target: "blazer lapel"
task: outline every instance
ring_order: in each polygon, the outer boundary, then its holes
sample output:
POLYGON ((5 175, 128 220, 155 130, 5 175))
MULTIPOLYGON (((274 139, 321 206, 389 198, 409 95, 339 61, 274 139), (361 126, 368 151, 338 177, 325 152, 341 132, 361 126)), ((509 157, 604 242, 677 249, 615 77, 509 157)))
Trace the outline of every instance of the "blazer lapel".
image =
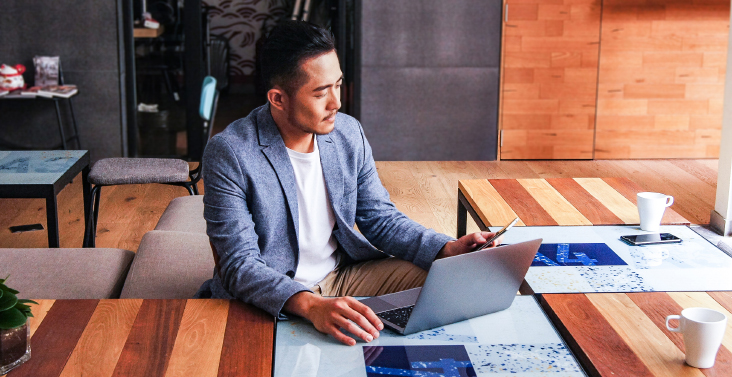
POLYGON ((259 142, 262 147, 262 151, 272 166, 278 178, 287 201, 289 211, 294 223, 295 232, 299 240, 299 222, 297 196, 297 187, 293 169, 283 140, 269 110, 269 105, 267 104, 265 109, 259 113, 257 118, 259 142))
POLYGON ((339 214, 340 203, 344 193, 344 184, 342 171, 338 155, 338 150, 330 135, 320 135, 315 138, 317 139, 324 178, 333 211, 339 214))

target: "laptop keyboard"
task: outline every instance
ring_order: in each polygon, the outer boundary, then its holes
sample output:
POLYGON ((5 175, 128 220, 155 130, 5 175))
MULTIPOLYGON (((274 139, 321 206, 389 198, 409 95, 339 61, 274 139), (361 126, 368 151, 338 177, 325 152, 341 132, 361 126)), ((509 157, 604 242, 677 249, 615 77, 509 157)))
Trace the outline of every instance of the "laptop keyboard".
POLYGON ((387 311, 378 313, 376 315, 400 327, 405 328, 408 320, 411 314, 414 305, 409 306, 395 309, 387 311))

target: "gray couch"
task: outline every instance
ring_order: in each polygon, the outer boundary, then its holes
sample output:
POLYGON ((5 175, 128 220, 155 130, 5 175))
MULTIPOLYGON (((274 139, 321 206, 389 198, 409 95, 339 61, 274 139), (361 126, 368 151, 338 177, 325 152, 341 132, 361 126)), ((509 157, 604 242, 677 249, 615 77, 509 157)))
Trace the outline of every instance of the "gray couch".
POLYGON ((170 203, 161 217, 155 229, 145 234, 138 249, 121 293, 121 298, 174 298, 183 299, 192 297, 204 281, 212 277, 214 268, 213 255, 206 231, 206 225, 203 215, 203 195, 176 197, 170 203))
POLYGON ((62 249, 42 248, 38 249, 4 248, 0 250, 0 278, 9 277, 5 284, 19 291, 19 298, 40 299, 98 299, 119 297, 128 270, 135 254, 129 250, 97 248, 62 249))
POLYGON ((6 284, 20 291, 21 298, 51 299, 164 298, 183 299, 192 297, 204 281, 212 277, 214 266, 212 251, 206 233, 206 225, 203 216, 203 195, 180 197, 172 200, 161 217, 155 229, 145 234, 136 253, 127 250, 98 248, 70 249, 0 249, 0 277, 10 276, 6 284))

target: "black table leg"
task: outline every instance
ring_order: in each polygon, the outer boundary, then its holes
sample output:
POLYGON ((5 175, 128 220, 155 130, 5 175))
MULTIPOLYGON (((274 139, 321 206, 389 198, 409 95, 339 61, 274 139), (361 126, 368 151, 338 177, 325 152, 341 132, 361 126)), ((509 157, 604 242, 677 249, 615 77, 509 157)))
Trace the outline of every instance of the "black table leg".
POLYGON ((466 224, 467 216, 467 210, 465 206, 462 202, 463 195, 458 189, 458 196, 457 219, 457 239, 465 235, 466 235, 467 228, 466 224))
POLYGON ((88 239, 90 230, 88 225, 92 206, 91 205, 91 185, 88 180, 88 176, 90 171, 89 165, 88 165, 82 169, 82 184, 84 207, 84 221, 85 227, 83 243, 83 247, 86 247, 90 244, 88 239))
POLYGON ((48 239, 48 243, 50 248, 60 248, 59 234, 58 217, 57 200, 55 192, 51 192, 46 198, 47 224, 48 239))
POLYGON ((481 231, 488 231, 488 225, 484 224, 482 220, 475 211, 460 190, 458 190, 458 197, 457 220, 457 239, 467 234, 467 223, 466 225, 467 217, 467 213, 469 212, 471 216, 478 226, 481 231))
POLYGON ((60 134, 62 141, 62 145, 64 150, 67 150, 67 144, 62 121, 59 103, 58 99, 54 99, 55 106, 56 110, 57 118, 59 129, 60 134))

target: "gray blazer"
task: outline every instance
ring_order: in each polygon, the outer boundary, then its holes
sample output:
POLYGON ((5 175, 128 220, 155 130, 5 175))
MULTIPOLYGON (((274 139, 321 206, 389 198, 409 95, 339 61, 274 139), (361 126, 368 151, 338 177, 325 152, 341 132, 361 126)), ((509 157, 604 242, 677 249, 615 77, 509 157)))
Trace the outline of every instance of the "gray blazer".
MULTIPOLYGON (((277 316, 289 297, 308 288, 293 280, 298 262, 298 206, 295 176, 284 142, 266 104, 256 109, 245 118, 236 121, 208 142, 203 158, 205 194, 204 198, 207 232, 220 257, 220 270, 201 287, 197 297, 236 298, 259 307, 277 316)), ((452 238, 421 226, 396 209, 379 179, 370 148, 359 122, 347 115, 338 112, 332 133, 317 136, 326 187, 336 220, 334 233, 345 261, 354 262, 385 257, 385 253, 407 260, 427 270, 442 246, 452 238), (354 229, 354 224, 358 225, 359 232, 354 229)))

